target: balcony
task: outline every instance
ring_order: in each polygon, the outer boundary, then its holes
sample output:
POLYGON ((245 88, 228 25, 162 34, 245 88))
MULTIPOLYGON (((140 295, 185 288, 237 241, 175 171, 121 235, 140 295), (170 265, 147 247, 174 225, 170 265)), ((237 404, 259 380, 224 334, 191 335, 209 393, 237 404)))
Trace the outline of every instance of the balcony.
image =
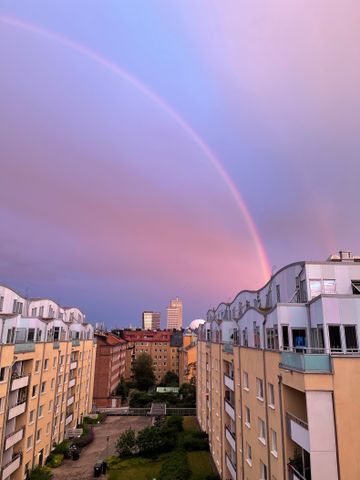
POLYGON ((20 466, 22 457, 21 454, 16 454, 10 462, 3 467, 2 472, 2 480, 4 480, 11 476, 20 466))
POLYGON ((24 427, 22 427, 22 428, 16 431, 9 434, 5 437, 5 450, 9 449, 10 448, 20 441, 24 436, 24 427))
POLYGON ((66 426, 71 423, 72 419, 73 421, 73 417, 72 413, 66 417, 65 424, 66 426))
POLYGON ((70 380, 69 383, 68 388, 73 388, 71 387, 75 386, 76 382, 76 378, 74 378, 70 380))
POLYGON ((67 401, 67 406, 69 406, 73 404, 74 402, 74 395, 70 397, 69 397, 67 401))
POLYGON ((288 470, 289 474, 288 476, 289 480, 307 480, 306 477, 305 477, 297 471, 293 465, 289 464, 288 465, 288 470))
POLYGON ((231 419, 235 421, 235 412, 233 407, 226 399, 225 401, 225 411, 227 412, 231 419))
POLYGON ((236 475, 236 465, 234 465, 229 456, 226 453, 226 464, 231 476, 232 480, 236 480, 237 476, 236 475))
POLYGON ((28 386, 29 382, 29 375, 24 375, 20 376, 14 376, 12 377, 11 386, 11 391, 14 391, 24 387, 28 386))
POLYGON ((35 350, 35 343, 31 342, 27 343, 23 343, 15 344, 14 351, 15 355, 17 353, 21 353, 34 352, 35 350))
POLYGON ((72 346, 75 347, 80 346, 80 340, 78 339, 73 339, 72 342, 72 346))
POLYGON ((25 412, 26 408, 26 400, 23 400, 14 406, 9 408, 8 416, 8 420, 9 420, 18 416, 25 412))
POLYGON ((233 352, 233 343, 227 342, 228 343, 223 343, 223 352, 232 354, 233 352))
POLYGON ((235 434, 234 434, 230 431, 229 427, 226 426, 225 429, 225 435, 228 442, 232 448, 235 453, 236 451, 236 447, 235 434))
POLYGON ((60 347, 60 343, 58 341, 54 341, 53 345, 53 349, 59 349, 60 347))
POLYGON ((76 368, 77 368, 77 361, 73 361, 75 362, 71 362, 70 365, 70 370, 72 370, 76 368))
POLYGON ((224 382, 225 386, 227 386, 230 390, 234 391, 234 379, 229 376, 225 374, 224 375, 224 382))
POLYGON ((294 352, 284 351, 281 354, 281 360, 280 367, 292 370, 297 370, 302 372, 306 372, 310 373, 314 372, 321 373, 331 373, 332 371, 331 359, 329 355, 325 354, 310 354, 294 352))
POLYGON ((293 441, 298 445, 308 452, 310 452, 310 440, 309 435, 308 424, 291 413, 287 412, 286 414, 287 426, 287 430, 288 434, 293 441))

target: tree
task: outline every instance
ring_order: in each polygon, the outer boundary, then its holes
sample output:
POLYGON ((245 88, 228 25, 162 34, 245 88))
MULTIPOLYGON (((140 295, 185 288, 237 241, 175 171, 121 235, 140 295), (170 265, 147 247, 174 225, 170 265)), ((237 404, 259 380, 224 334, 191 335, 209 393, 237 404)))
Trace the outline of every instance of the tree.
POLYGON ((189 407, 196 407, 196 386, 191 383, 183 383, 179 389, 179 393, 182 397, 184 406, 189 407))
POLYGON ((133 370, 136 384, 138 389, 145 391, 155 384, 155 375, 151 356, 145 353, 141 353, 137 358, 134 365, 133 370))
POLYGON ((156 457, 159 453, 166 452, 171 450, 175 447, 176 441, 176 431, 174 428, 170 428, 166 425, 160 425, 162 426, 147 427, 139 432, 137 439, 137 444, 139 451, 143 456, 156 457))
POLYGON ((116 443, 115 447, 120 457, 122 457, 131 456, 134 452, 134 450, 136 446, 136 438, 134 430, 130 428, 131 429, 128 429, 120 435, 116 443))
POLYGON ((179 377, 174 372, 170 371, 168 371, 165 375, 161 381, 161 385, 171 387, 171 386, 178 387, 179 385, 179 377))
POLYGON ((129 389, 128 386, 123 377, 121 377, 121 379, 115 391, 115 393, 118 397, 119 395, 123 401, 127 398, 129 393, 129 389))

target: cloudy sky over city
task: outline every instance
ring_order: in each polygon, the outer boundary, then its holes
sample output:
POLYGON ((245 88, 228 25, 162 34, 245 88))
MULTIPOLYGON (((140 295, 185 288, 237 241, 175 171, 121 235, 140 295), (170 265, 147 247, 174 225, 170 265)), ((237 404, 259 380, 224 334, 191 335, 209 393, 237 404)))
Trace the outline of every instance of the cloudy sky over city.
POLYGON ((271 272, 295 260, 321 260, 341 248, 360 254, 358 213, 360 126, 360 4, 356 1, 319 0, 315 2, 248 0, 115 1, 67 0, 2 0, 0 7, 0 73, 1 219, 0 282, 30 296, 50 296, 65 305, 80 305, 91 322, 104 321, 108 326, 139 324, 142 309, 164 310, 169 299, 177 295, 184 300, 184 324, 204 315, 209 307, 233 297, 240 289, 257 289, 267 281, 271 272))

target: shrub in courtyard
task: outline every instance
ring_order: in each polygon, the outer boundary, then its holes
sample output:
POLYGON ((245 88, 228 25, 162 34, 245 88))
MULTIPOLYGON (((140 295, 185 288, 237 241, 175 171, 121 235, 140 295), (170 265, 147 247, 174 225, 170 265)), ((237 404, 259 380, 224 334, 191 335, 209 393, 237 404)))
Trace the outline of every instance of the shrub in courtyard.
POLYGON ((206 476, 206 480, 221 480, 219 475, 215 473, 211 473, 206 476))
POLYGON ((52 450, 52 454, 61 454, 67 459, 71 457, 69 448, 70 446, 69 441, 65 440, 64 441, 56 445, 53 451, 52 450))
POLYGON ((64 455, 60 453, 51 453, 48 457, 46 463, 46 465, 52 468, 56 468, 60 466, 61 465, 64 458, 64 455))
POLYGON ((167 418, 166 423, 167 427, 171 428, 169 429, 173 429, 178 432, 184 431, 183 430, 183 417, 179 416, 171 416, 167 418))
POLYGON ((144 408, 150 406, 153 400, 153 397, 145 392, 134 391, 131 395, 129 402, 129 406, 132 408, 144 408))
POLYGON ((209 449, 209 445, 207 437, 204 438, 203 435, 199 435, 203 432, 195 432, 189 431, 184 434, 181 439, 180 444, 181 447, 186 450, 189 451, 207 450, 209 449))
POLYGON ((191 475, 191 471, 189 466, 186 452, 182 450, 175 450, 171 455, 164 463, 160 471, 159 476, 159 480, 188 480, 191 475))
POLYGON ((88 428, 84 428, 83 434, 79 437, 72 440, 72 444, 77 446, 79 448, 83 448, 89 444, 94 440, 94 433, 92 428, 86 427, 88 428))
POLYGON ((48 467, 44 467, 38 466, 29 472, 28 476, 28 480, 50 480, 53 476, 52 472, 51 471, 48 467))
POLYGON ((115 446, 116 450, 120 457, 124 457, 132 455, 136 446, 136 438, 134 430, 130 428, 121 434, 117 441, 115 446))
POLYGON ((144 456, 155 457, 160 453, 165 452, 172 450, 175 446, 176 442, 176 432, 165 425, 158 427, 157 426, 151 427, 147 427, 139 432, 137 438, 137 445, 140 454, 144 456))

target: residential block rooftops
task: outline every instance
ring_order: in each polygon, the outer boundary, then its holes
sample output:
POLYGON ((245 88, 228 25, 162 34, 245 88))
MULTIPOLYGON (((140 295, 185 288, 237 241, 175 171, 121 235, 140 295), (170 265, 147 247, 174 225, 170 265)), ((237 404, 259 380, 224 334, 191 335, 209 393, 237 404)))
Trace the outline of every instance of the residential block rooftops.
POLYGON ((143 331, 137 330, 133 331, 127 330, 123 330, 122 335, 123 339, 130 342, 170 342, 172 331, 148 331, 150 330, 143 331))
POLYGON ((114 346, 124 344, 128 343, 123 339, 118 337, 112 333, 107 333, 103 332, 99 333, 100 332, 95 332, 95 337, 100 341, 110 346, 114 346))

